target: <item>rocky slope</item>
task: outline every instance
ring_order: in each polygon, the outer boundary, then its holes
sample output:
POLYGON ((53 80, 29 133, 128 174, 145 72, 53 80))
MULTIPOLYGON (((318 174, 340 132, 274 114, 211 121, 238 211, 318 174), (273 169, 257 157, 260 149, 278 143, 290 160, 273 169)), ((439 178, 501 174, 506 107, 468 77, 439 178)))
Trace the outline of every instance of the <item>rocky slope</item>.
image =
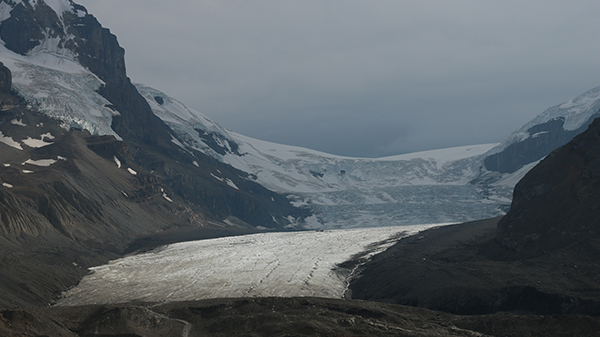
POLYGON ((543 251, 551 251, 568 246, 588 243, 600 239, 600 155, 600 120, 595 120, 586 132, 578 136, 568 144, 553 152, 544 160, 529 172, 523 180, 518 183, 514 193, 513 208, 498 224, 498 239, 504 247, 520 252, 531 254, 538 254, 543 251))

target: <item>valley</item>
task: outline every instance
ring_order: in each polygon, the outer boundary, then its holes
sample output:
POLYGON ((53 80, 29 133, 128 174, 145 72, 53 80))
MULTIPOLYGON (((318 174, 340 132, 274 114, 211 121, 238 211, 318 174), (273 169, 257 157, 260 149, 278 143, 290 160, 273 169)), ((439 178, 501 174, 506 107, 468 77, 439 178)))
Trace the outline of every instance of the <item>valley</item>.
POLYGON ((114 35, 83 7, 70 0, 0 0, 0 336, 523 336, 595 336, 600 328, 600 229, 600 86, 549 108, 498 143, 468 145, 380 158, 353 158, 259 140, 228 130, 203 114, 159 90, 131 81, 125 69, 125 52, 114 35))

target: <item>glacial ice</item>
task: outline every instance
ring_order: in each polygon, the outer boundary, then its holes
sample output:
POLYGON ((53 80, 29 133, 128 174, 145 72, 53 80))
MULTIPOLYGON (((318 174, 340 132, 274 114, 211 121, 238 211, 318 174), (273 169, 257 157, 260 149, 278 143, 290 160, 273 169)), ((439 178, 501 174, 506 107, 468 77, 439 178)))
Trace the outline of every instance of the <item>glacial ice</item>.
POLYGON ((352 270, 342 268, 338 265, 359 254, 366 258, 389 247, 400 238, 437 225, 421 225, 419 226, 340 230, 266 233, 180 243, 171 245, 146 253, 125 257, 91 269, 91 273, 83 278, 78 286, 64 293, 57 305, 78 305, 138 301, 163 302, 235 297, 283 297, 312 296, 334 298, 343 298, 352 270))

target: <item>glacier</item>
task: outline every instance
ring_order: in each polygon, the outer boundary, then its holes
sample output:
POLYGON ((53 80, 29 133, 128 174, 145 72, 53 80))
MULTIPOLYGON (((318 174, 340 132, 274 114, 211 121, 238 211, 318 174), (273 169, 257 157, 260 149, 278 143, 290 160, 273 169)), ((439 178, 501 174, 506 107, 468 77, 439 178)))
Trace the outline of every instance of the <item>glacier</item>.
POLYGON ((110 135, 120 139, 119 135, 111 128, 112 120, 119 112, 109 107, 113 105, 96 91, 105 83, 94 74, 76 62, 75 57, 54 45, 51 49, 26 56, 16 54, 0 44, 0 60, 11 70, 13 77, 13 89, 26 100, 30 108, 34 108, 52 118, 62 121, 64 128, 68 129, 72 128, 86 130, 95 135, 110 135))
POLYGON ((307 219, 297 219, 294 225, 298 229, 375 227, 447 222, 460 222, 502 215, 509 207, 513 186, 509 184, 476 184, 470 183, 481 174, 483 156, 499 144, 484 144, 435 150, 380 158, 353 158, 334 155, 304 148, 273 143, 244 136, 223 128, 206 116, 160 91, 141 84, 136 84, 137 89, 147 101, 155 114, 165 122, 176 134, 182 147, 204 153, 247 173, 253 179, 269 189, 286 194, 294 206, 310 208, 314 215, 307 219))
POLYGON ((316 297, 339 298, 347 297, 347 286, 360 264, 343 267, 339 265, 352 258, 359 258, 363 261, 386 249, 403 237, 415 234, 423 230, 445 224, 341 230, 264 233, 172 244, 150 252, 125 257, 91 269, 91 273, 85 276, 77 286, 63 293, 57 305, 64 306, 132 302, 169 302, 219 298, 262 297, 316 297))

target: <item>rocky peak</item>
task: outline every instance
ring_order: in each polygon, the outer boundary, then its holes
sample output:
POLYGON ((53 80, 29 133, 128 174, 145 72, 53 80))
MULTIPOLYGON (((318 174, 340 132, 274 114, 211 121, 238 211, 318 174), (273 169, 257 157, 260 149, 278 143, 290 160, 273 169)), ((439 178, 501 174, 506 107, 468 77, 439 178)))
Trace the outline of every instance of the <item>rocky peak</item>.
POLYGON ((3 17, 0 17, 0 37, 4 41, 7 48, 22 55, 32 54, 48 48, 67 49, 72 49, 73 46, 68 46, 70 38, 64 20, 72 17, 77 16, 78 11, 73 7, 71 2, 64 0, 52 3, 52 6, 43 1, 17 0, 2 0, 0 3, 4 8, 3 17), (43 44, 49 40, 53 40, 52 46, 43 44))
POLYGON ((154 115, 146 102, 139 94, 126 75, 124 56, 124 50, 119 44, 116 37, 100 24, 93 16, 88 14, 84 7, 75 4, 69 0, 0 0, 2 8, 0 20, 0 36, 6 48, 21 55, 32 56, 45 53, 77 62, 88 69, 105 83, 97 92, 108 100, 114 109, 119 112, 118 118, 114 118, 112 128, 122 138, 146 144, 170 147, 171 137, 165 124, 154 115))

